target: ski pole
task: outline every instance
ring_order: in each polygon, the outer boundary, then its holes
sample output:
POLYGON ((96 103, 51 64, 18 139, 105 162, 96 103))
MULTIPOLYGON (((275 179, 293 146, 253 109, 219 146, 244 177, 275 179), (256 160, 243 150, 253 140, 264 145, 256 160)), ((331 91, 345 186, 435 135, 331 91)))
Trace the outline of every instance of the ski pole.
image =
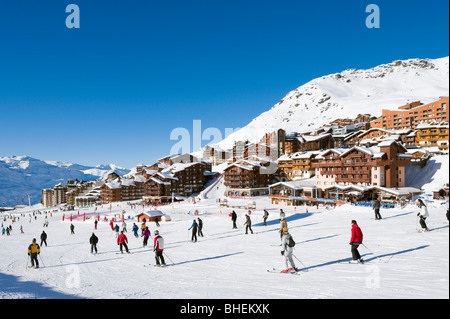
POLYGON ((381 260, 377 257, 375 253, 374 253, 363 243, 361 243, 368 251, 374 255, 377 260, 381 262, 381 260))
POLYGON ((39 253, 38 256, 42 263, 44 267, 46 267, 45 263, 44 263, 42 258, 39 253))
POLYGON ((167 258, 168 258, 170 262, 174 265, 176 264, 168 257, 170 256, 166 256, 168 255, 164 252, 163 253, 166 257, 167 258))
POLYGON ((308 271, 306 266, 302 263, 302 261, 293 254, 292 254, 294 257, 296 259, 300 262, 305 269, 305 271, 308 271))

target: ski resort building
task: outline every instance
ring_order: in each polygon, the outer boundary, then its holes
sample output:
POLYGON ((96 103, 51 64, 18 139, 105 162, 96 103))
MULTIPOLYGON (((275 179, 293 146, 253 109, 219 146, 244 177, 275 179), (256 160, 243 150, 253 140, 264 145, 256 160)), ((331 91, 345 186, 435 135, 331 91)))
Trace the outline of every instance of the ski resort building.
POLYGON ((292 181, 296 180, 309 179, 315 175, 315 170, 312 166, 312 163, 316 162, 315 157, 321 152, 317 151, 313 151, 309 152, 298 152, 293 154, 281 156, 278 160, 279 176, 282 181, 292 181))
POLYGON ((376 186, 397 187, 404 187, 406 182, 405 179, 405 167, 411 165, 410 160, 412 157, 401 144, 392 140, 379 143, 378 146, 368 147, 355 146, 349 149, 332 149, 324 152, 317 157, 318 161, 312 164, 316 171, 316 186, 322 188, 337 184, 344 185, 376 186))
POLYGON ((262 160, 241 160, 233 163, 224 169, 224 184, 226 187, 226 195, 239 197, 250 196, 259 196, 268 194, 268 186, 273 183, 278 170, 277 163, 269 160, 260 159, 262 160))
POLYGON ((370 123, 371 127, 374 128, 397 129, 408 128, 415 129, 420 123, 441 122, 449 122, 449 97, 440 97, 440 99, 427 104, 424 104, 419 101, 414 102, 398 107, 398 110, 382 110, 382 116, 370 123))

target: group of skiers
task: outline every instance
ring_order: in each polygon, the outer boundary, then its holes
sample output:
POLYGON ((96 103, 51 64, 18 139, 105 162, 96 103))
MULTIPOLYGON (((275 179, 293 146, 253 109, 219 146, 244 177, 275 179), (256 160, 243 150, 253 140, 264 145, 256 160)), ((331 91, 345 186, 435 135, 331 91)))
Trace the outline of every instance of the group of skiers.
MULTIPOLYGON (((288 224, 282 209, 281 208, 279 218, 280 224, 281 254, 284 258, 285 267, 282 272, 298 271, 293 258, 293 253, 295 242, 292 236, 289 232, 288 224)), ((357 248, 363 243, 363 233, 356 220, 351 220, 351 235, 350 242, 352 259, 351 263, 362 263, 364 262, 357 248)), ((156 266, 165 265, 164 252, 164 240, 157 229, 154 231, 153 248, 155 255, 156 266)), ((39 246, 34 238, 28 249, 28 255, 30 256, 32 267, 39 268, 38 256, 42 245, 47 245, 47 234, 43 231, 41 235, 41 243, 39 246)), ((429 216, 427 207, 421 198, 416 201, 419 210, 418 215, 418 222, 422 228, 421 231, 429 231, 426 222, 427 217, 429 216)), ((203 221, 199 216, 187 230, 192 231, 191 242, 197 242, 197 235, 203 237, 203 221)), ((122 229, 116 237, 120 252, 130 253, 128 246, 128 239, 125 234, 127 225, 123 225, 122 229)), ((151 233, 145 219, 141 226, 141 237, 143 237, 143 247, 147 247, 151 233)), ((98 252, 97 246, 99 239, 93 232, 88 242, 91 244, 91 253, 93 254, 98 252)), ((373 206, 376 221, 382 219, 380 212, 380 202, 378 198, 374 200, 373 206)), ((245 215, 245 235, 249 231, 253 234, 250 212, 245 215)), ((237 215, 234 210, 230 214, 233 229, 237 229, 237 215)), ((269 215, 268 211, 264 208, 263 221, 263 225, 267 227, 267 220, 269 215)), ((139 227, 134 222, 132 230, 137 239, 139 227)), ((117 234, 119 231, 119 227, 116 223, 116 227, 110 226, 117 234)), ((74 234, 74 225, 70 224, 71 233, 74 234)), ((446 203, 447 211, 447 220, 448 218, 448 199, 446 203)), ((97 221, 95 221, 95 229, 97 229, 97 221)))

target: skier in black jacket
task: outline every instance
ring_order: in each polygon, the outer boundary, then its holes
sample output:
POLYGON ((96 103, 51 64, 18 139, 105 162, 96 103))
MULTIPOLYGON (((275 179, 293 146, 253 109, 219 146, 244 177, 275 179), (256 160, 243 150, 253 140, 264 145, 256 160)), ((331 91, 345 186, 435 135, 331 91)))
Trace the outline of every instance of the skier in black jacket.
POLYGON ((236 229, 237 229, 236 221, 237 219, 237 215, 234 210, 233 212, 232 210, 231 217, 233 223, 233 227, 231 228, 236 229))
POLYGON ((198 241, 197 240, 197 233, 198 225, 194 219, 192 226, 191 224, 191 227, 187 230, 191 230, 192 228, 192 239, 190 239, 194 242, 198 241))
POLYGON ((98 238, 93 232, 89 240, 89 241, 91 245, 91 252, 93 255, 94 249, 96 254, 98 253, 97 248, 98 238))
POLYGON ((44 242, 46 247, 47 245, 47 241, 46 243, 47 235, 45 232, 46 231, 43 231, 40 237, 41 241, 40 247, 41 246, 42 246, 44 242))

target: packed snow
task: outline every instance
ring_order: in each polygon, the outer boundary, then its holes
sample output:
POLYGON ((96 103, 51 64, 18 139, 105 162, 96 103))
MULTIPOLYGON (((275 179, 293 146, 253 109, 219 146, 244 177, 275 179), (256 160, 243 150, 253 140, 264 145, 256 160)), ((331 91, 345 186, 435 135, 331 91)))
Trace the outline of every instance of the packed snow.
MULTIPOLYGON (((36 206, 21 211, 26 216, 13 223, 8 219, 2 222, 4 226, 12 225, 11 236, 3 235, 0 241, 2 256, 0 260, 0 298, 124 298, 235 299, 338 298, 342 299, 377 298, 449 298, 449 229, 442 201, 426 200, 430 216, 427 220, 430 232, 417 232, 417 205, 411 204, 403 208, 381 209, 382 220, 375 220, 371 207, 344 205, 338 208, 301 206, 296 208, 271 205, 268 198, 238 199, 228 198, 228 208, 217 203, 224 191, 223 181, 219 180, 200 201, 180 202, 157 208, 171 217, 171 221, 161 222, 159 228, 152 222, 148 224, 153 238, 156 228, 164 238, 166 267, 156 268, 151 238, 148 247, 143 248, 143 237, 135 238, 131 230, 133 224, 142 225, 133 217, 149 207, 133 207, 125 203, 116 203, 97 208, 101 218, 96 231, 94 227, 94 208, 83 208, 70 212, 59 211, 28 217, 33 210, 46 211, 42 207, 36 206), (280 252, 279 215, 280 209, 284 209, 290 232, 296 242, 294 253, 296 266, 301 270, 296 275, 267 272, 272 269, 284 269, 284 259, 280 252), (357 221, 364 234, 364 246, 358 247, 365 264, 347 264, 351 257, 349 241, 352 219, 357 221), (124 209, 130 254, 121 254, 109 222, 111 217, 119 217, 124 209), (27 249, 35 237, 39 245, 42 231, 48 233, 47 246, 41 246, 40 269, 29 268, 27 249), (203 237, 199 237, 197 242, 192 242, 188 229, 198 216, 203 220, 203 237), (248 210, 243 207, 254 201, 257 209, 251 211, 253 233, 245 234, 244 217, 248 210), (89 239, 93 232, 99 237, 98 254, 91 254, 89 239), (229 214, 234 209, 238 215, 238 229, 233 229, 229 214), (268 226, 263 226, 263 209, 269 210, 268 226), (73 214, 74 235, 70 231, 69 213, 73 214), (46 220, 50 221, 48 227, 43 226, 46 220)), ((117 222, 122 229, 122 221, 117 222)))

